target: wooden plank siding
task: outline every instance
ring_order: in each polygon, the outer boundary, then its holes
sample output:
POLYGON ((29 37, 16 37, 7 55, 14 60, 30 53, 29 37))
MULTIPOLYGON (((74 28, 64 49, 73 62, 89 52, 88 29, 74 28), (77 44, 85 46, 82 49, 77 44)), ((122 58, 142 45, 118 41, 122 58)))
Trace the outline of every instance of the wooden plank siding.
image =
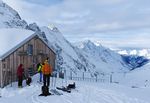
POLYGON ((50 64, 52 65, 53 69, 55 69, 55 58, 56 58, 55 54, 42 40, 37 37, 35 37, 33 38, 24 44, 19 48, 12 53, 8 56, 2 60, 0 62, 0 87, 3 87, 17 80, 17 66, 18 68, 19 64, 23 64, 24 65, 25 75, 26 75, 28 70, 26 69, 31 68, 33 68, 34 75, 36 73, 37 69, 36 67, 37 63, 41 62, 45 62, 44 61, 48 56, 50 60, 50 64), (26 54, 27 48, 28 50, 28 45, 32 45, 33 47, 33 54, 31 55, 26 54), (19 53, 23 53, 25 54, 20 54, 19 56, 19 53))

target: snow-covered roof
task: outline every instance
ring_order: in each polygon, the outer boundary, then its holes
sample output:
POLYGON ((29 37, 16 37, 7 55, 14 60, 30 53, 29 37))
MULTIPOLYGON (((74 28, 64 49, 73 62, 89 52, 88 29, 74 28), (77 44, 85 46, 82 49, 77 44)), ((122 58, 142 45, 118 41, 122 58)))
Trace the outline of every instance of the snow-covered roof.
POLYGON ((4 57, 9 54, 10 54, 10 53, 21 45, 25 43, 25 42, 31 38, 36 35, 33 31, 22 29, 10 28, 12 29, 0 29, 0 59, 6 58, 4 57))

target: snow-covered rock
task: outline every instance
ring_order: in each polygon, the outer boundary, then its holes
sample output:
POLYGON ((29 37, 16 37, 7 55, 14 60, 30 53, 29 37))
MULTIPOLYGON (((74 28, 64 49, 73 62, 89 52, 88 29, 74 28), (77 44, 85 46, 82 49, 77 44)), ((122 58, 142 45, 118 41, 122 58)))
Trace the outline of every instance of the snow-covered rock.
POLYGON ((140 67, 144 65, 149 62, 150 58, 150 49, 127 49, 123 50, 124 49, 120 50, 117 50, 115 51, 122 55, 123 60, 133 69, 138 68, 136 67, 140 67))
POLYGON ((39 31, 40 31, 40 30, 39 26, 35 23, 31 23, 33 24, 29 24, 28 29, 36 32, 39 31))
POLYGON ((123 60, 124 60, 127 64, 128 65, 132 68, 132 70, 142 66, 146 64, 150 61, 149 59, 143 56, 133 55, 122 55, 123 60))
POLYGON ((111 50, 102 46, 103 45, 97 45, 92 42, 89 40, 85 41, 79 43, 76 43, 77 47, 78 47, 82 50, 83 50, 86 55, 87 55, 87 59, 94 64, 97 71, 101 71, 110 73, 111 72, 121 72, 128 71, 130 69, 125 63, 122 59, 122 57, 118 54, 111 50))
POLYGON ((41 31, 45 33, 47 39, 50 46, 54 49, 57 54, 57 69, 64 69, 68 71, 70 71, 70 70, 76 73, 76 72, 81 71, 88 71, 92 73, 90 74, 94 74, 96 72, 95 67, 91 62, 88 62, 90 61, 86 59, 85 55, 82 54, 81 50, 73 46, 70 42, 65 39, 61 33, 56 27, 53 29, 51 29, 47 27, 43 27, 42 26, 41 31))
POLYGON ((0 2, 0 28, 7 28, 11 27, 14 28, 27 28, 28 26, 28 25, 25 20, 22 20, 18 13, 19 12, 17 12, 12 8, 5 3, 1 1, 0 2))

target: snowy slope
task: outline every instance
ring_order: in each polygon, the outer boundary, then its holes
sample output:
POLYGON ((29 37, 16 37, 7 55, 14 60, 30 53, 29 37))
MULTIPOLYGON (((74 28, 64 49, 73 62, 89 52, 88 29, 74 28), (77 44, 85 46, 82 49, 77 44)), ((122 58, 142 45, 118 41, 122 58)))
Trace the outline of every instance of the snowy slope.
POLYGON ((78 46, 81 50, 85 51, 84 52, 87 56, 90 61, 96 66, 96 70, 98 71, 109 72, 107 73, 114 72, 121 72, 128 71, 130 69, 125 63, 122 59, 120 55, 107 48, 106 48, 101 45, 97 45, 92 42, 90 40, 84 41, 77 44, 76 42, 77 48, 78 46))
POLYGON ((128 73, 126 73, 125 77, 120 80, 120 84, 121 83, 125 85, 132 86, 141 87, 145 87, 145 85, 149 87, 150 87, 150 63, 149 63, 145 65, 144 66, 134 70, 128 73))
POLYGON ((42 26, 41 31, 45 33, 46 37, 49 42, 49 45, 56 51, 57 55, 57 69, 66 69, 67 71, 71 71, 70 70, 75 72, 80 71, 90 71, 91 73, 92 74, 96 72, 95 69, 94 65, 88 61, 79 49, 75 47, 64 38, 61 33, 57 28, 56 30, 56 26, 54 29, 51 29, 47 27, 43 27, 42 26))
MULTIPOLYGON (((17 83, 13 83, 12 88, 10 85, 0 90, 1 91, 1 95, 0 102, 3 103, 20 103, 21 100, 21 103, 51 103, 49 102, 56 103, 149 103, 150 99, 149 96, 150 88, 138 89, 139 88, 136 89, 123 86, 114 84, 103 83, 99 83, 81 82, 77 82, 76 80, 76 88, 74 91, 73 89, 71 93, 68 93, 60 91, 58 91, 64 94, 60 96, 56 95, 54 95, 45 97, 41 97, 37 96, 41 93, 41 86, 43 85, 36 82, 38 77, 38 75, 37 75, 33 77, 33 83, 31 83, 31 86, 26 86, 24 81, 24 87, 20 89, 21 88, 17 88, 17 83)), ((59 86, 63 85, 62 84, 60 79, 57 79, 56 85, 59 86)), ((49 88, 53 88, 52 86, 49 88)), ((72 83, 72 81, 69 82, 72 83)))

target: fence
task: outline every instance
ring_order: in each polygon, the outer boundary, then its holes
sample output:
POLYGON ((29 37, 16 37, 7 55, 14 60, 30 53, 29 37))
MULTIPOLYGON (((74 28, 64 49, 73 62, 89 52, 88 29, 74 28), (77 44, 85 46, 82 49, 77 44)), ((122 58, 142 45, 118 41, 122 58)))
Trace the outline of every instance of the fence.
POLYGON ((60 72, 59 75, 60 78, 65 78, 66 79, 80 81, 95 82, 110 82, 112 78, 111 75, 107 74, 92 75, 92 73, 88 72, 83 72, 75 71, 77 72, 69 71, 62 71, 64 72, 60 72))
POLYGON ((69 79, 72 80, 81 81, 94 82, 106 82, 106 80, 104 79, 91 78, 84 77, 86 78, 80 77, 73 77, 69 79))

